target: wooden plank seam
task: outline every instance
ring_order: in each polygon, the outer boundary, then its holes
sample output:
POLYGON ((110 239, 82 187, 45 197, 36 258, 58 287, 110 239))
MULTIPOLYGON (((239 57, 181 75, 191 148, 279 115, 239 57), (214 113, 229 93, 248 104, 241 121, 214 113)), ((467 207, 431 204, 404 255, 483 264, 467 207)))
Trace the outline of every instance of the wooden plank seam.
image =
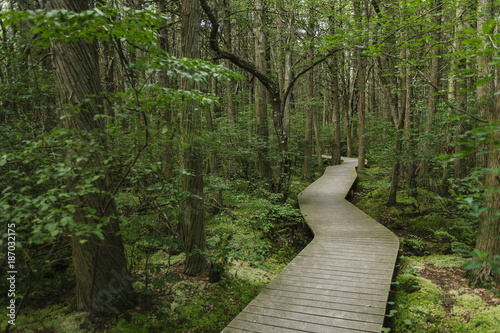
POLYGON ((269 333, 296 332, 336 333, 351 332, 381 332, 385 316, 387 299, 400 243, 394 234, 350 203, 345 199, 357 178, 356 168, 358 159, 344 158, 341 165, 327 167, 324 174, 299 195, 299 203, 302 214, 314 234, 314 238, 253 301, 223 329, 222 333, 243 332, 269 333))

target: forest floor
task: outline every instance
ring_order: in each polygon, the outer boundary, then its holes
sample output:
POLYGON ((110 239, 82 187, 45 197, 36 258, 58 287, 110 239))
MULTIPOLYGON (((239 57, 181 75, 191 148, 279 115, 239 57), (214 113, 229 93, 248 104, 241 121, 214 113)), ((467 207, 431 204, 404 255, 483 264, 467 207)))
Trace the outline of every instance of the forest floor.
MULTIPOLYGON (((301 216, 294 197, 309 184, 296 180, 292 185, 292 195, 287 205, 281 205, 273 194, 253 186, 250 182, 238 182, 231 185, 231 190, 224 192, 225 209, 207 217, 207 241, 208 253, 212 262, 223 264, 223 269, 215 272, 211 270, 198 277, 183 275, 184 256, 180 251, 174 248, 142 252, 132 243, 125 244, 130 259, 135 288, 139 296, 138 306, 126 313, 97 318, 90 323, 84 315, 73 311, 74 297, 74 281, 72 267, 62 265, 43 268, 34 273, 33 286, 15 326, 9 331, 26 333, 119 332, 143 333, 154 332, 220 332, 311 239, 311 235, 301 216)), ((474 233, 466 227, 471 220, 457 209, 452 199, 440 199, 432 192, 419 189, 415 196, 408 196, 403 190, 399 193, 397 206, 389 207, 385 206, 390 171, 382 168, 370 168, 361 174, 359 184, 351 201, 396 234, 399 238, 401 246, 384 331, 397 333, 410 332, 498 332, 500 313, 500 297, 492 292, 492 286, 471 284, 466 270, 462 268, 467 259, 454 250, 461 248, 470 249, 474 244, 474 233)), ((66 257, 70 259, 70 248, 63 247, 66 257)), ((6 325, 2 322, 0 330, 4 330, 6 325)), ((2 308, 0 314, 5 318, 2 308)))
MULTIPOLYGON (((75 284, 69 244, 60 244, 56 254, 60 259, 61 265, 40 265, 33 272, 30 289, 21 312, 9 332, 37 333, 122 332, 138 333, 161 332, 197 332, 201 333, 220 332, 286 265, 313 238, 301 215, 295 197, 309 184, 301 181, 292 182, 291 197, 285 205, 281 204, 278 196, 254 185, 248 181, 235 181, 224 193, 224 208, 216 213, 208 211, 206 219, 207 253, 212 268, 200 276, 194 277, 184 275, 184 254, 175 246, 166 247, 148 246, 147 241, 129 241, 131 235, 140 233, 147 236, 148 229, 129 229, 138 227, 131 224, 122 228, 126 252, 138 300, 136 307, 124 313, 98 317, 90 321, 84 314, 74 312, 74 292, 75 284), (214 269, 214 263, 220 264, 214 269)), ((4 331, 6 323, 2 320, 0 324, 0 331, 4 331)), ((4 306, 0 311, 2 317, 7 318, 4 306)), ((157 224, 151 231, 156 234, 160 229, 157 224)))
POLYGON ((471 273, 463 268, 468 259, 462 256, 462 250, 472 250, 475 240, 474 233, 469 227, 473 221, 463 212, 456 209, 456 203, 451 199, 444 199, 432 192, 420 189, 411 196, 404 191, 400 191, 397 205, 393 207, 386 206, 390 171, 379 168, 372 168, 360 175, 359 185, 351 201, 368 214, 395 233, 400 240, 400 255, 397 265, 388 310, 388 316, 385 324, 386 332, 497 332, 500 325, 500 295, 492 285, 471 282, 471 273))

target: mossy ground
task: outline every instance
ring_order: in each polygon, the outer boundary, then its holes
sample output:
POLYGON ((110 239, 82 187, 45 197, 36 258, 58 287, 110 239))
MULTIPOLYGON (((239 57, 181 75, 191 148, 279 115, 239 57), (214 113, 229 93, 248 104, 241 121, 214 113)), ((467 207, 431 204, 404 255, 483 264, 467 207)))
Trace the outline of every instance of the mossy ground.
MULTIPOLYGON (((183 275, 184 255, 173 241, 168 241, 165 246, 158 245, 150 246, 147 240, 134 238, 134 242, 127 242, 128 236, 145 230, 131 224, 123 228, 126 251, 134 278, 134 287, 139 297, 139 302, 136 308, 124 313, 88 320, 85 314, 74 312, 74 280, 71 266, 56 271, 35 273, 36 277, 21 313, 16 319, 16 326, 11 327, 10 332, 115 332, 198 332, 203 333, 220 332, 262 289, 309 241, 310 234, 298 209, 296 195, 309 184, 298 181, 292 182, 290 198, 286 204, 280 204, 277 196, 247 182, 239 181, 234 183, 223 193, 224 207, 219 213, 206 215, 207 256, 211 262, 221 263, 222 267, 216 282, 212 282, 208 272, 201 276, 191 277, 183 275)), ((0 311, 2 317, 7 319, 5 306, 0 311)), ((6 323, 2 320, 0 330, 4 331, 6 323)), ((70 253, 65 253, 66 259, 70 260, 70 253)), ((127 205, 134 201, 126 198, 127 205)))
POLYGON ((400 258, 397 263, 396 274, 388 308, 388 315, 385 325, 385 331, 401 333, 406 332, 499 332, 500 322, 500 296, 481 288, 474 288, 465 276, 464 265, 468 259, 461 256, 457 249, 472 249, 475 239, 472 229, 468 227, 473 221, 456 208, 456 203, 451 199, 440 198, 431 191, 419 189, 410 196, 405 190, 398 193, 397 205, 392 207, 386 206, 389 183, 390 169, 370 168, 360 175, 359 187, 353 201, 368 214, 394 232, 400 240, 400 258))

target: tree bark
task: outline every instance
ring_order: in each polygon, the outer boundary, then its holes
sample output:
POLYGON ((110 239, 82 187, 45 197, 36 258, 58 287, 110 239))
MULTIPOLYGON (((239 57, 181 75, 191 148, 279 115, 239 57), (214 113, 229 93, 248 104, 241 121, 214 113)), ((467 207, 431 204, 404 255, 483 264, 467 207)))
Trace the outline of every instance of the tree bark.
MULTIPOLYGON (((118 234, 119 227, 114 199, 110 196, 111 188, 109 174, 94 181, 93 185, 100 192, 80 195, 74 199, 76 211, 74 217, 75 223, 96 226, 106 220, 102 227, 104 240, 92 235, 87 237, 72 235, 72 245, 73 261, 76 279, 76 309, 96 315, 116 309, 122 311, 134 305, 135 297, 127 269, 127 263, 121 238, 118 234)), ((97 53, 94 45, 89 44, 87 40, 77 40, 70 43, 53 42, 51 47, 54 57, 56 87, 58 92, 57 98, 60 115, 64 116, 60 121, 61 127, 81 136, 76 138, 84 143, 94 139, 99 140, 104 146, 106 142, 104 120, 95 118, 96 115, 105 113, 102 98, 96 97, 102 92, 97 53)), ((103 153, 96 152, 88 156, 88 162, 77 162, 77 158, 69 161, 73 169, 102 170, 104 167, 101 161, 105 159, 103 153)), ((84 1, 70 0, 49 0, 48 9, 63 9, 78 12, 88 9, 88 3, 84 1)), ((75 155, 85 154, 77 151, 75 155)))
MULTIPOLYGON (((355 52, 358 59, 358 99, 359 97, 358 108, 359 123, 358 134, 358 171, 363 171, 365 166, 365 60, 363 56, 359 50, 355 52)), ((361 4, 361 0, 355 0, 353 3, 354 9, 354 13, 356 21, 360 23, 360 31, 364 28, 363 23, 363 19, 360 6, 361 4)))
MULTIPOLYGON (((314 92, 314 87, 313 72, 311 69, 306 75, 306 100, 308 101, 306 105, 305 138, 304 155, 303 178, 309 182, 312 178, 312 148, 313 126, 313 110, 314 106, 312 101, 314 92)), ((313 10, 312 8, 313 4, 311 0, 309 3, 309 14, 307 30, 308 46, 308 52, 307 57, 310 63, 312 63, 314 56, 314 46, 313 41, 314 35, 313 10)))
POLYGON ((365 166, 365 63, 364 59, 360 54, 358 75, 359 77, 359 102, 358 106, 359 116, 359 136, 358 159, 358 171, 363 171, 365 166))
MULTIPOLYGON (((259 173, 264 182, 270 182, 272 179, 272 170, 269 158, 269 134, 267 116, 267 92, 266 88, 259 80, 255 80, 255 107, 256 111, 257 143, 258 167, 259 173)), ((265 25, 265 21, 264 17, 265 13, 263 0, 255 0, 255 7, 256 14, 255 19, 255 66, 257 70, 265 75, 267 71, 266 51, 267 41, 267 37, 264 29, 265 25)))
MULTIPOLYGON (((476 240, 476 248, 481 251, 488 252, 488 259, 496 255, 500 255, 500 219, 499 215, 500 207, 500 177, 497 172, 500 168, 500 148, 499 150, 500 135, 498 132, 498 123, 500 120, 500 94, 495 94, 493 106, 488 113, 488 119, 491 126, 496 126, 497 132, 494 131, 490 140, 489 150, 487 158, 487 172, 484 185, 486 190, 485 205, 486 210, 480 217, 478 234, 476 240)), ((496 283, 496 288, 500 291, 500 274, 493 272, 490 264, 486 264, 475 273, 479 278, 489 280, 493 279, 496 283)), ((495 68, 495 91, 500 91, 500 68, 495 68)))
POLYGON ((332 93, 332 128, 333 132, 332 149, 332 156, 331 165, 337 165, 341 164, 341 135, 340 102, 339 91, 338 76, 337 57, 332 58, 331 76, 330 74, 332 93))
MULTIPOLYGON (((230 125, 233 125, 235 121, 235 110, 233 98, 233 90, 234 84, 232 78, 231 80, 227 80, 225 84, 226 88, 226 97, 227 107, 228 121, 230 125)), ((230 13, 228 2, 228 0, 224 0, 223 2, 225 18, 223 22, 224 26, 225 39, 226 43, 226 48, 232 53, 232 29, 230 13)), ((225 59, 225 66, 231 70, 231 62, 229 59, 225 59)))
MULTIPOLYGON (((184 210, 183 239, 186 255, 186 261, 184 271, 185 275, 198 275, 204 272, 208 267, 208 263, 203 253, 206 249, 205 238, 204 213, 203 186, 203 151, 201 145, 201 108, 198 102, 189 101, 182 108, 181 129, 182 133, 181 166, 186 172, 183 176, 183 190, 190 193, 186 201, 186 206, 184 210)), ((181 52, 182 57, 200 58, 199 38, 200 20, 199 10, 200 6, 199 0, 182 1, 181 10, 182 41, 181 52)), ((181 81, 181 89, 190 90, 194 88, 184 77, 181 81)))

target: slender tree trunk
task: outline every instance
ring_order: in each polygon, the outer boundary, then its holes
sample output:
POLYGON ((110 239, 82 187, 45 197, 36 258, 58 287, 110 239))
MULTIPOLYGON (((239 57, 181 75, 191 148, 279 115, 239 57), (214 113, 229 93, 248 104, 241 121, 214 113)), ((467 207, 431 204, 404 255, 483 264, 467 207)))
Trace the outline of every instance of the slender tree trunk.
POLYGON ((434 4, 436 11, 432 19, 432 21, 435 26, 432 33, 432 43, 435 44, 431 46, 430 54, 431 58, 429 72, 429 79, 430 83, 428 87, 427 116, 426 114, 425 132, 428 140, 425 143, 424 149, 425 153, 422 170, 423 176, 421 180, 424 185, 429 186, 430 174, 430 166, 428 161, 433 157, 433 147, 435 145, 430 134, 433 128, 434 119, 437 112, 438 98, 441 82, 441 76, 440 72, 441 62, 440 53, 441 55, 441 49, 439 44, 441 40, 442 6, 443 5, 442 0, 434 0, 434 4))
MULTIPOLYGON (((185 275, 199 275, 207 269, 208 264, 203 254, 205 247, 204 207, 203 192, 203 151, 201 145, 201 109, 198 102, 187 102, 182 108, 181 130, 182 134, 181 168, 188 171, 183 177, 183 190, 190 193, 186 201, 186 206, 184 210, 183 239, 186 255, 186 261, 184 271, 185 275)), ((182 1, 181 10, 182 42, 181 51, 182 57, 200 58, 199 40, 200 18, 200 0, 182 1)), ((181 89, 190 90, 194 88, 184 77, 181 81, 181 89)))
MULTIPOLYGON (((465 113, 467 109, 467 80, 464 78, 459 78, 455 83, 455 92, 454 90, 455 104, 457 109, 465 113)), ((454 162, 454 179, 459 180, 466 176, 465 162, 465 158, 457 158, 454 162)), ((457 35, 466 27, 461 16, 463 13, 463 6, 460 6, 460 0, 458 0, 458 5, 456 9, 456 16, 459 21, 456 32, 457 35)), ((465 127, 462 121, 459 121, 455 129, 455 135, 454 142, 459 142, 463 140, 461 136, 465 131, 465 127)), ((465 58, 456 59, 456 70, 460 72, 466 70, 467 62, 465 58)), ((453 42, 457 53, 462 52, 464 48, 462 44, 462 38, 458 38, 453 42)), ((458 154, 463 150, 463 146, 457 144, 455 147, 455 153, 458 154)))
MULTIPOLYGON (((225 82, 226 90, 226 97, 227 107, 228 121, 230 125, 233 125, 235 120, 235 110, 233 98, 233 90, 234 84, 233 80, 229 80, 225 82)), ((226 47, 232 53, 232 29, 230 13, 228 4, 229 0, 224 0, 223 3, 224 8, 225 18, 223 22, 225 35, 226 47)), ((231 62, 229 59, 225 59, 224 61, 227 68, 231 69, 231 62)))
MULTIPOLYGON (((313 119, 313 126, 315 138, 316 147, 317 167, 319 172, 321 171, 322 167, 322 161, 321 148, 321 144, 319 134, 318 125, 318 121, 317 119, 313 119)), ((316 118, 318 117, 313 117, 316 118)))
MULTIPOLYGON (((313 125, 313 113, 314 107, 312 102, 314 91, 313 69, 307 73, 306 84, 307 85, 306 92, 306 99, 308 102, 306 106, 306 115, 305 138, 304 156, 303 179, 310 181, 312 176, 312 147, 313 125)), ((312 13, 312 2, 309 5, 309 21, 307 30, 307 34, 309 41, 308 53, 307 57, 312 64, 314 57, 314 46, 313 42, 314 32, 314 27, 312 13)))
MULTIPOLYGON (((332 106, 331 115, 333 136, 332 145, 332 154, 331 165, 337 165, 341 164, 341 121, 340 116, 341 112, 340 107, 339 75, 338 56, 334 55, 331 60, 330 66, 331 94, 331 108, 332 106)), ((331 13, 329 17, 329 25, 330 33, 334 35, 336 26, 334 14, 336 12, 335 7, 335 1, 330 1, 330 9, 331 13)))
MULTIPOLYGON (((477 100, 479 104, 479 112, 483 118, 488 118, 491 109, 493 105, 493 100, 489 83, 483 83, 485 84, 478 85, 476 89, 477 100)), ((492 2, 491 0, 478 0, 478 6, 477 10, 478 14, 477 25, 479 32, 482 32, 482 26, 492 18, 491 12, 492 2)), ((489 63, 492 59, 491 55, 482 54, 478 58, 478 64, 479 78, 485 80, 491 79, 492 73, 489 63)), ((476 165, 479 167, 486 167, 487 163, 486 154, 478 154, 476 165)), ((484 144, 480 144, 477 150, 482 151, 488 149, 484 144)))
POLYGON ((358 170, 363 172, 365 165, 365 62, 363 56, 359 60, 359 67, 358 71, 359 81, 359 103, 358 107, 359 113, 359 136, 358 159, 358 170))
MULTIPOLYGON (((257 134, 258 156, 258 168, 261 178, 266 182, 272 181, 272 171, 269 156, 269 133, 267 117, 267 89, 259 80, 255 80, 255 101, 257 134)), ((264 0, 255 0, 255 8, 256 12, 255 21, 255 67, 261 72, 265 74, 267 71, 266 51, 267 41, 267 37, 264 30, 265 26, 265 19, 264 0)))
MULTIPOLYGON (((349 109, 350 109, 349 96, 350 84, 349 77, 349 73, 344 73, 349 71, 344 68, 344 71, 343 75, 344 79, 343 86, 344 90, 343 99, 344 123, 344 130, 346 138, 346 143, 347 157, 353 157, 351 125, 349 109)), ((345 55, 342 60, 345 62, 346 58, 345 55)))
MULTIPOLYGON (((217 147, 212 147, 209 152, 207 174, 214 178, 214 181, 219 181, 219 156, 217 147)), ((207 126, 207 130, 212 133, 215 133, 214 119, 219 113, 218 106, 216 103, 212 103, 210 109, 211 110, 206 111, 205 114, 207 126)), ((223 206, 222 189, 216 189, 216 191, 213 195, 211 199, 215 208, 215 213, 218 213, 223 206)), ((214 77, 212 77, 212 93, 217 97, 217 79, 214 77)))
MULTIPOLYGON (((104 240, 92 235, 87 237, 72 235, 73 262, 76 279, 76 308, 96 315, 116 308, 122 311, 132 306, 136 301, 127 269, 127 263, 122 242, 118 233, 119 227, 114 199, 109 194, 112 190, 109 175, 98 179, 92 183, 100 192, 80 195, 74 199, 75 209, 74 219, 79 224, 95 227, 103 221, 107 221, 102 228, 104 240)), ((86 40, 77 40, 70 43, 53 42, 52 47, 54 58, 56 87, 58 92, 57 99, 61 117, 60 127, 82 133, 77 139, 83 141, 98 140, 105 144, 106 138, 103 134, 105 130, 104 120, 93 118, 99 114, 105 114, 101 97, 94 97, 93 101, 88 101, 89 96, 99 96, 102 92, 97 53, 94 45, 89 44, 86 40), (67 106, 80 106, 81 112, 76 112, 76 108, 67 106)), ((102 170, 104 166, 101 161, 105 159, 102 153, 96 152, 87 157, 87 162, 78 162, 78 157, 69 161, 74 171, 80 168, 86 170, 102 170)), ((47 9, 63 9, 78 12, 88 9, 88 5, 85 1, 67 0, 50 0, 47 9)), ((70 153, 80 155, 79 151, 70 153)))
MULTIPOLYGON (((285 68, 284 87, 286 88, 291 84, 293 72, 292 71, 292 53, 291 42, 289 39, 287 46, 285 54, 285 68)), ((290 124, 291 118, 291 100, 292 92, 287 97, 285 101, 284 112, 284 127, 287 138, 290 138, 291 132, 290 124)))
POLYGON ((341 163, 341 137, 340 100, 339 92, 337 58, 336 56, 332 59, 331 76, 330 74, 332 93, 332 127, 333 131, 332 150, 332 156, 331 165, 337 165, 341 163))

